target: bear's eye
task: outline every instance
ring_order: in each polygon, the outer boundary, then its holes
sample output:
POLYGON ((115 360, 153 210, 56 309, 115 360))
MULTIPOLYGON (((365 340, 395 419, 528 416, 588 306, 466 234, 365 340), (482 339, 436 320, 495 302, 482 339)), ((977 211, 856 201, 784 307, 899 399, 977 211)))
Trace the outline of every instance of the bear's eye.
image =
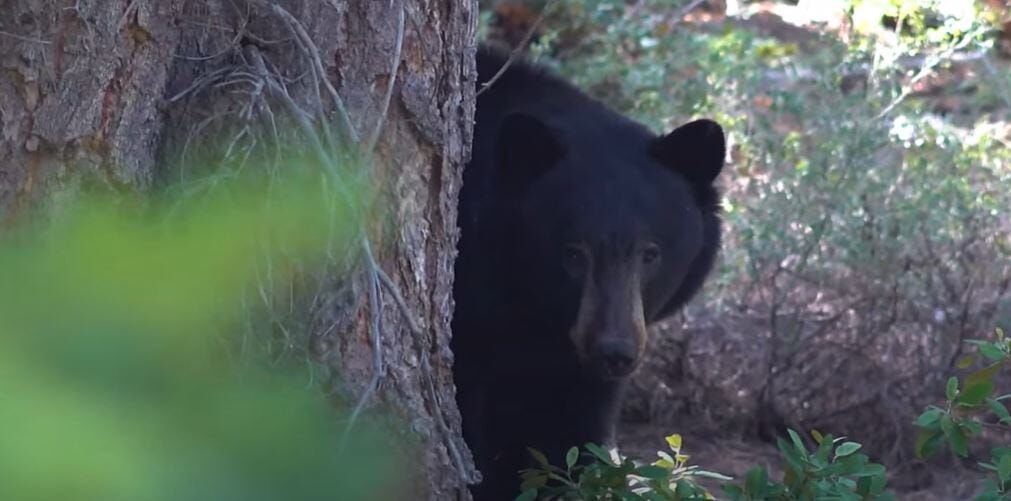
POLYGON ((585 273, 587 265, 586 255, 583 249, 577 245, 572 244, 564 246, 563 255, 563 263, 566 270, 569 274, 576 278, 581 278, 585 273))
POLYGON ((661 257, 660 248, 655 244, 649 244, 645 246, 642 252, 642 257, 641 257, 643 264, 648 265, 653 265, 659 262, 661 257))

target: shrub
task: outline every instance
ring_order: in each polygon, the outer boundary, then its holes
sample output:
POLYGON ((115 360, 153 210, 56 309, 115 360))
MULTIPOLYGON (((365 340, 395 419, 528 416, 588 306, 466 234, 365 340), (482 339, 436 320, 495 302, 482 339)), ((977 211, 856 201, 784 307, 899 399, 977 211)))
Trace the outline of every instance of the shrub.
MULTIPOLYGON (((516 501, 533 501, 537 499, 582 500, 620 500, 673 501, 714 499, 713 495, 698 483, 700 479, 708 478, 726 481, 733 479, 688 465, 689 457, 682 453, 682 438, 672 434, 666 440, 673 454, 659 451, 660 459, 647 465, 610 453, 597 444, 584 444, 586 464, 576 464, 581 452, 575 446, 568 451, 565 468, 551 465, 540 451, 530 450, 539 466, 525 471, 521 475, 523 492, 516 501)), ((755 466, 748 471, 743 483, 724 482, 721 486, 727 500, 804 501, 820 499, 863 500, 892 500, 895 494, 886 491, 887 473, 883 465, 871 462, 868 456, 859 452, 863 444, 811 431, 816 447, 812 452, 797 432, 789 428, 786 439, 777 437, 777 445, 784 468, 782 480, 772 481, 765 466, 755 466)), ((915 453, 923 458, 936 454, 946 443, 957 456, 969 457, 969 440, 981 436, 987 413, 992 413, 997 424, 1011 427, 1011 415, 1003 401, 1011 398, 1011 394, 995 396, 994 380, 1004 366, 1011 361, 1011 340, 997 327, 994 341, 968 340, 988 363, 964 378, 950 377, 945 386, 946 406, 930 406, 922 412, 915 423, 920 430, 915 453)), ((987 501, 1011 498, 1011 447, 1003 445, 991 449, 989 461, 979 463, 979 467, 995 476, 985 480, 975 500, 987 501)), ((974 357, 968 355, 958 363, 963 370, 974 363, 974 357)))

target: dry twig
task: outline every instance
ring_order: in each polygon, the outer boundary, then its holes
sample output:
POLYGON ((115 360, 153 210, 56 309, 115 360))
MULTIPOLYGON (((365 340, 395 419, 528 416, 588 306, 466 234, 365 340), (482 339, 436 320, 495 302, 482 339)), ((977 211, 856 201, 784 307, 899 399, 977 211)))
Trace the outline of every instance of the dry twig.
POLYGON ((507 60, 494 76, 492 76, 487 82, 483 83, 476 93, 475 97, 479 96, 494 84, 508 69, 512 65, 529 43, 537 29, 542 22, 547 12, 552 6, 555 0, 548 0, 538 17, 528 30, 518 46, 514 48, 507 60))

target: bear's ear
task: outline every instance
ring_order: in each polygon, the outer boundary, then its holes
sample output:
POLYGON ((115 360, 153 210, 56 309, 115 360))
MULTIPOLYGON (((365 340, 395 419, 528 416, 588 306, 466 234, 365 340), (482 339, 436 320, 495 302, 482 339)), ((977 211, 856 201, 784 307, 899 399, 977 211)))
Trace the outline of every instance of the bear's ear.
POLYGON ((723 167, 726 151, 724 132, 720 125, 713 121, 705 119, 700 119, 681 126, 666 135, 653 140, 649 148, 650 154, 662 163, 682 174, 690 181, 697 184, 709 184, 713 182, 723 167))
POLYGON ((497 145, 497 156, 504 178, 521 184, 531 180, 553 167, 563 155, 564 151, 554 132, 538 118, 522 113, 511 113, 503 119, 497 145))

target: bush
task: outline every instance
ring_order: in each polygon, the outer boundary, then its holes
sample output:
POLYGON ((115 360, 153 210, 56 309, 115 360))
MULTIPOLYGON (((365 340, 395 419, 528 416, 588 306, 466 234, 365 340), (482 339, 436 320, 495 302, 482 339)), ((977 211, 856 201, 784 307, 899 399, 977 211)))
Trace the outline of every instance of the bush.
POLYGON ((51 223, 8 230, 0 240, 0 424, 0 500, 97 499, 213 499, 278 500, 373 499, 401 488, 384 475, 394 456, 373 427, 363 424, 343 443, 330 404, 306 389, 306 366, 290 372, 279 369, 261 353, 247 353, 236 363, 230 356, 236 343, 227 338, 243 322, 243 297, 251 287, 266 295, 273 290, 258 280, 267 275, 279 287, 295 275, 294 261, 309 270, 327 261, 328 253, 352 240, 359 218, 350 206, 363 207, 369 197, 365 186, 344 185, 354 196, 348 199, 320 187, 320 174, 296 175, 294 157, 284 178, 268 180, 248 175, 217 179, 197 196, 164 195, 145 202, 86 192, 64 206, 51 223))
MULTIPOLYGON (((578 465, 580 451, 575 446, 568 451, 565 469, 549 464, 544 454, 530 450, 539 467, 524 471, 521 476, 523 492, 516 501, 533 501, 537 499, 674 501, 716 499, 698 482, 702 479, 734 480, 688 464, 688 456, 682 453, 682 438, 673 434, 666 439, 673 455, 659 451, 660 459, 647 466, 609 452, 596 444, 585 444, 583 456, 589 461, 578 465)), ((797 432, 789 428, 788 439, 776 438, 784 472, 781 481, 770 480, 766 466, 754 466, 746 475, 743 484, 726 482, 720 486, 729 501, 804 501, 820 499, 863 500, 892 500, 895 494, 885 491, 888 479, 885 466, 870 462, 868 455, 858 453, 863 444, 810 431, 816 446, 812 452, 797 432)), ((951 377, 945 385, 946 407, 930 406, 915 421, 920 431, 915 452, 920 458, 936 454, 945 443, 960 457, 969 457, 969 440, 980 436, 988 413, 992 413, 998 423, 1011 432, 1011 416, 1003 401, 1011 398, 1011 394, 996 396, 994 381, 1000 370, 1011 361, 1011 338, 1006 338, 1002 329, 996 328, 994 341, 969 340, 989 364, 963 378, 951 377)), ((1011 447, 1005 445, 992 448, 989 461, 979 463, 980 468, 991 473, 975 499, 981 501, 1008 499, 1011 495, 1011 447)), ((963 370, 974 363, 974 357, 968 356, 958 363, 963 370)))

